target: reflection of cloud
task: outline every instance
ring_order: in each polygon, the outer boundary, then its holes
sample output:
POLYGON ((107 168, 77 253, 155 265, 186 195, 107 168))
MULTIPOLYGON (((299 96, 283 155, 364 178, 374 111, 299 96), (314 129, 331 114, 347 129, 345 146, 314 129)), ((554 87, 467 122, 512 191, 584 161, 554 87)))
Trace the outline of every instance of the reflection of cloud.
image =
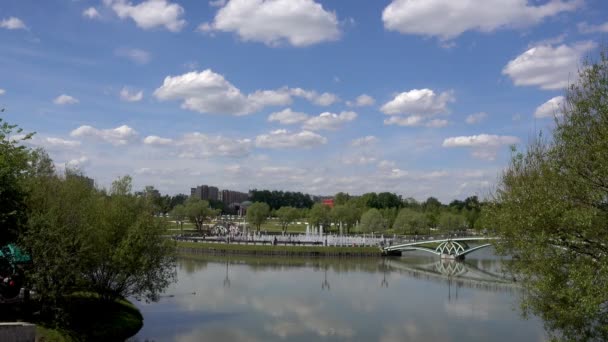
POLYGON ((246 342, 251 342, 260 341, 262 340, 252 335, 252 331, 248 330, 247 331, 234 327, 229 329, 223 328, 204 328, 195 330, 187 334, 174 337, 176 342, 188 342, 211 341, 223 341, 246 342))

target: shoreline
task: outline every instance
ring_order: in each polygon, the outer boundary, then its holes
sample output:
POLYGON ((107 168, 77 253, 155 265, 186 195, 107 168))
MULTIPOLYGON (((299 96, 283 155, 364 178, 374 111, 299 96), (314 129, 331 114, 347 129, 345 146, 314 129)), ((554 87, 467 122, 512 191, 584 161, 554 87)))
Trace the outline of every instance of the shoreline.
POLYGON ((178 253, 183 254, 231 255, 285 256, 304 257, 335 257, 339 258, 344 257, 352 258, 371 257, 378 257, 382 256, 381 250, 376 247, 349 247, 317 246, 305 246, 265 245, 213 243, 197 242, 186 242, 178 241, 176 245, 178 253))

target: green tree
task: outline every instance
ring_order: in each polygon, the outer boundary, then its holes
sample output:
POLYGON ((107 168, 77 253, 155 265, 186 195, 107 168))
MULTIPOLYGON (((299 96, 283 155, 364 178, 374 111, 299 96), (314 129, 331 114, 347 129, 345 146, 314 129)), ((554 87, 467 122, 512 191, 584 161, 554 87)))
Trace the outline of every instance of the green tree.
POLYGON ((165 221, 156 219, 150 215, 151 206, 150 202, 130 192, 131 185, 129 176, 115 182, 110 193, 94 189, 81 177, 61 177, 54 176, 36 180, 27 200, 29 210, 28 231, 21 236, 21 242, 31 254, 34 263, 27 273, 29 282, 35 287, 45 310, 61 308, 67 296, 77 291, 97 292, 104 300, 112 300, 119 297, 133 297, 155 300, 174 278, 175 244, 164 237, 166 226, 165 221))
POLYGON ((255 226, 257 231, 259 232, 261 226, 267 219, 270 213, 270 207, 268 204, 261 202, 256 202, 247 208, 246 219, 249 223, 255 226))
POLYGON ((209 202, 207 201, 192 197, 185 202, 185 214, 193 224, 194 223, 198 231, 202 231, 204 228, 204 223, 211 218, 215 217, 219 214, 219 210, 214 209, 209 206, 209 202))
POLYGON ((561 339, 577 341, 608 340, 608 221, 608 126, 608 58, 604 49, 598 62, 585 64, 581 69, 577 83, 567 88, 565 105, 557 113, 553 138, 547 142, 540 137, 522 153, 515 153, 508 168, 502 176, 493 200, 487 207, 490 226, 496 229, 502 239, 498 247, 499 252, 516 256, 510 266, 512 271, 521 278, 526 290, 523 302, 524 313, 533 313, 544 319, 547 327, 561 339))
POLYGON ((187 217, 186 207, 181 204, 177 204, 172 210, 170 214, 170 215, 175 221, 177 226, 183 229, 183 224, 185 220, 187 217))
POLYGON ((331 218, 330 214, 331 210, 329 206, 319 203, 315 203, 308 213, 308 221, 313 227, 317 227, 322 226, 326 228, 330 227, 331 218))
POLYGON ((386 222, 382 216, 379 210, 372 208, 367 211, 363 214, 361 218, 360 227, 363 232, 378 232, 382 231, 386 229, 386 222))
POLYGON ((426 217, 423 213, 413 210, 409 208, 402 208, 397 216, 393 225, 393 229, 397 231, 403 232, 407 234, 418 234, 424 230, 428 227, 428 223, 426 217))
POLYGON ((440 213, 438 220, 438 226, 445 231, 452 231, 459 230, 465 228, 467 223, 466 219, 463 215, 446 211, 440 213))
POLYGON ((299 212, 296 208, 290 207, 282 207, 276 211, 276 215, 280 223, 282 228, 282 231, 284 234, 287 230, 288 225, 294 222, 299 216, 299 212))
POLYGON ((4 121, 0 117, 0 245, 15 241, 19 233, 24 229, 27 219, 27 212, 25 204, 26 195, 27 195, 24 183, 28 175, 29 163, 31 159, 30 152, 22 143, 31 138, 32 134, 23 135, 21 130, 15 125, 11 125, 4 121))
POLYGON ((343 228, 345 228, 345 232, 347 235, 350 231, 356 224, 360 217, 360 210, 351 203, 348 203, 344 205, 336 205, 331 211, 331 216, 333 221, 338 225, 342 224, 343 228))

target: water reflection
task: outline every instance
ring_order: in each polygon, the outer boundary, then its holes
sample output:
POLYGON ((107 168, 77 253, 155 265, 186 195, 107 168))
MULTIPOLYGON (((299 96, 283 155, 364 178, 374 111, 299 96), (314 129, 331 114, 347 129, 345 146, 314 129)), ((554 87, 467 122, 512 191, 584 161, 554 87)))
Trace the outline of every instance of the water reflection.
POLYGON ((139 305, 144 315, 144 327, 138 335, 139 340, 149 339, 157 341, 190 341, 211 340, 230 341, 317 340, 392 341, 464 340, 475 341, 509 341, 517 338, 528 341, 542 341, 544 337, 542 326, 538 320, 523 321, 514 310, 518 290, 500 272, 500 261, 490 254, 468 259, 466 263, 443 263, 435 258, 415 255, 394 259, 363 259, 357 260, 327 259, 237 258, 203 257, 180 259, 177 281, 166 293, 175 297, 165 297, 158 303, 139 305))

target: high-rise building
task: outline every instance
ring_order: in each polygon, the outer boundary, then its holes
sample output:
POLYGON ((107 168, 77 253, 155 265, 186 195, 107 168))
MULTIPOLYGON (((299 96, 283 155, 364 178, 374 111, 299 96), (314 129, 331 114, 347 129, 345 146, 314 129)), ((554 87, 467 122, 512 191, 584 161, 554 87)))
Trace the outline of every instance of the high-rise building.
POLYGON ((202 186, 198 186, 195 188, 191 188, 191 196, 202 200, 218 200, 219 198, 219 190, 217 187, 205 185, 200 185, 202 186))

